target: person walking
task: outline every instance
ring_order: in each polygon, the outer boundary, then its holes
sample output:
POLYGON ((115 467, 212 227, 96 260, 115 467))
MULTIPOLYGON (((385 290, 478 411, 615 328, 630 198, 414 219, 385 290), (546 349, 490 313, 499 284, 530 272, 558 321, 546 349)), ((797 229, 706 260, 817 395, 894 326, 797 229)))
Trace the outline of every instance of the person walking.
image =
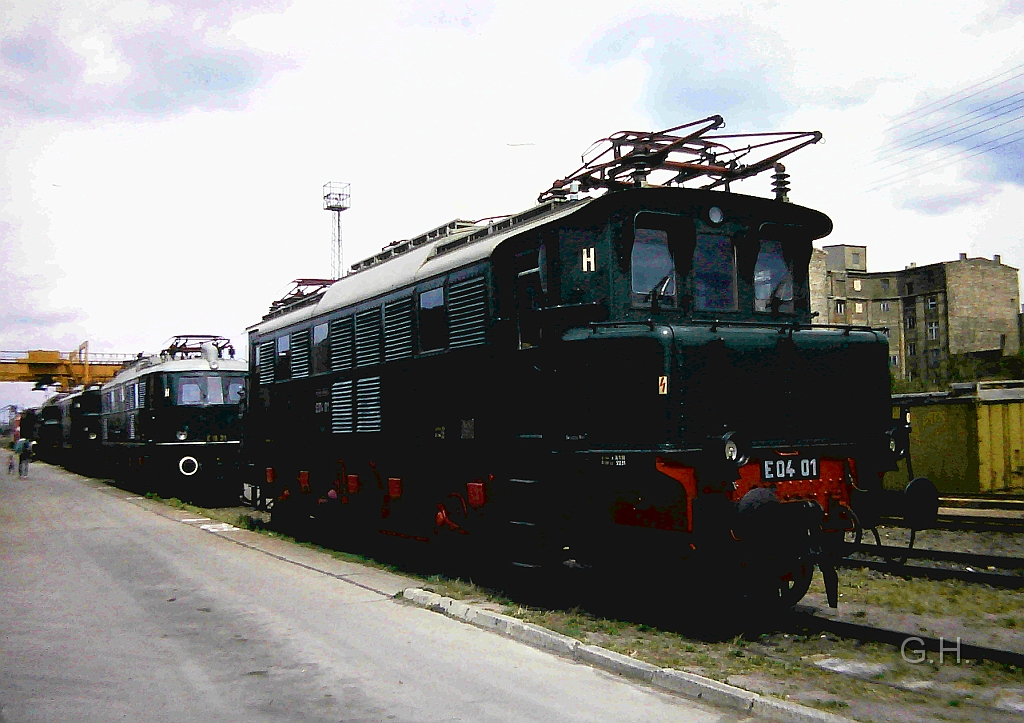
POLYGON ((19 465, 19 477, 28 477, 29 464, 32 457, 32 441, 21 437, 15 444, 14 451, 18 455, 19 465))

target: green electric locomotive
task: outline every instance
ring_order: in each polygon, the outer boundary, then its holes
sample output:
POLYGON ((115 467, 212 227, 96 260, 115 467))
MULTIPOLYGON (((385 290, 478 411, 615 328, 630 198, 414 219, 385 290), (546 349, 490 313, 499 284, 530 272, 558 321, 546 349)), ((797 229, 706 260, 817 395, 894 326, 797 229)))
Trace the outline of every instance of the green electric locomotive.
POLYGON ((292 294, 248 330, 253 374, 245 421, 245 454, 257 475, 246 483, 246 497, 301 533, 314 529, 356 539, 383 535, 466 559, 488 569, 539 575, 588 568, 734 572, 746 592, 788 607, 805 595, 814 565, 821 567, 833 602, 837 585, 829 557, 844 532, 877 515, 880 476, 904 451, 905 429, 891 418, 887 344, 881 329, 816 325, 812 318, 808 273, 813 241, 829 234, 833 224, 825 214, 789 202, 781 158, 821 138, 817 133, 714 135, 723 122, 718 116, 658 133, 620 132, 605 140, 604 151, 540 196, 537 207, 481 224, 455 220, 354 265, 346 277, 292 294), (775 199, 733 193, 731 183, 774 169, 775 199))

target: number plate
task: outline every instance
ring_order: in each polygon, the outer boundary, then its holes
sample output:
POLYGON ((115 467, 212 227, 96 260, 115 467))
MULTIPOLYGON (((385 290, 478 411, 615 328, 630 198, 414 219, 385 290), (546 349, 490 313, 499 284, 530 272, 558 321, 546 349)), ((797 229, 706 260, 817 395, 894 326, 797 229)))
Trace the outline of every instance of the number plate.
POLYGON ((811 480, 820 478, 820 462, 818 458, 801 456, 793 456, 762 460, 762 478, 766 481, 811 480))

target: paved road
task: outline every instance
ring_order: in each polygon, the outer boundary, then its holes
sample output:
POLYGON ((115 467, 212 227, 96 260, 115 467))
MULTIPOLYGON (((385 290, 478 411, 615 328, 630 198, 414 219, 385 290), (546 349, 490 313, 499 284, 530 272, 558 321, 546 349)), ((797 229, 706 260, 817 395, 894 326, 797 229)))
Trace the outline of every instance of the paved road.
POLYGON ((5 723, 45 721, 138 721, 148 723, 196 721, 397 721, 616 721, 737 721, 738 717, 625 680, 390 598, 406 582, 400 578, 244 531, 211 532, 201 529, 202 521, 181 523, 188 515, 42 464, 34 464, 28 481, 0 474, 0 719, 5 723))

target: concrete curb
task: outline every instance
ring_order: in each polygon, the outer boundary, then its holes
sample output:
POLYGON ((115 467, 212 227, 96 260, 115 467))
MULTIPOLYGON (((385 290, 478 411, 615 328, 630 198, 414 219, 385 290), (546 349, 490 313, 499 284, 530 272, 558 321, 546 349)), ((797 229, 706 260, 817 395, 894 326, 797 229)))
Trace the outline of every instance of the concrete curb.
POLYGON ((687 672, 661 668, 597 646, 583 644, 575 639, 517 619, 417 588, 408 588, 402 592, 402 598, 420 606, 490 631, 497 632, 527 644, 621 676, 648 683, 656 687, 710 704, 785 723, 854 723, 851 719, 755 693, 687 672))

